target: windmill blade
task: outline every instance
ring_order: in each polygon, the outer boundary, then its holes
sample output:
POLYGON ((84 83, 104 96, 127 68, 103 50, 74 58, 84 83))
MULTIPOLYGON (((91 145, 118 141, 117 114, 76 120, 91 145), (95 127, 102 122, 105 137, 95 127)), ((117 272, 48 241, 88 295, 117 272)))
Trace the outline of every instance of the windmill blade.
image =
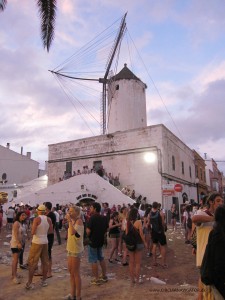
POLYGON ((122 19, 118 34, 113 47, 111 53, 104 77, 99 79, 99 82, 103 83, 102 102, 102 134, 105 134, 106 132, 106 105, 107 99, 106 101, 107 96, 106 87, 107 83, 107 79, 113 60, 118 49, 118 47, 124 34, 126 28, 126 24, 125 20, 126 20, 127 13, 126 12, 122 19))

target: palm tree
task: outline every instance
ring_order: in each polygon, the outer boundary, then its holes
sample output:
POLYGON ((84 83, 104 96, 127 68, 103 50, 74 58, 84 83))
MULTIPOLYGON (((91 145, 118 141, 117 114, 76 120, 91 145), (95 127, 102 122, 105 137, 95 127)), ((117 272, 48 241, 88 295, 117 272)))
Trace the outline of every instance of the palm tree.
MULTIPOLYGON (((47 48, 47 51, 49 51, 52 42, 54 38, 55 20, 56 16, 57 4, 57 0, 36 0, 41 20, 41 36, 44 48, 47 48)), ((7 4, 7 0, 0 0, 0 12, 5 10, 7 4)))

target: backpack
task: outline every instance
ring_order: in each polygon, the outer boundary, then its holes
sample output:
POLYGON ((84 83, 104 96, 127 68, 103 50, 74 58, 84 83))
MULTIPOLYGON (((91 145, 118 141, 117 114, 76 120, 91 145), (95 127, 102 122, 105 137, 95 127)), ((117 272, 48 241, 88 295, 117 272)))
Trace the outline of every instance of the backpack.
POLYGON ((187 226, 187 228, 192 229, 192 220, 189 213, 188 212, 187 226))
POLYGON ((151 212, 150 215, 150 220, 151 226, 153 231, 157 233, 162 233, 164 231, 163 228, 162 223, 162 219, 159 211, 158 211, 155 213, 151 212))
POLYGON ((130 224, 129 229, 127 233, 127 235, 124 231, 123 238, 123 239, 126 245, 126 247, 129 251, 133 251, 132 252, 136 250, 137 244, 137 232, 132 224, 130 224))

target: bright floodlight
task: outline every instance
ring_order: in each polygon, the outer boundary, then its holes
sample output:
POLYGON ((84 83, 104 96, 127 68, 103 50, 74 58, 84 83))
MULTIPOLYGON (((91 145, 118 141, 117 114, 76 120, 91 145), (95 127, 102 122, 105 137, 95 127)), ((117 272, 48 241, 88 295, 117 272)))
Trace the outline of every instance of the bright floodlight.
POLYGON ((154 163, 156 160, 156 154, 152 152, 147 152, 149 153, 145 153, 144 158, 147 163, 154 163))

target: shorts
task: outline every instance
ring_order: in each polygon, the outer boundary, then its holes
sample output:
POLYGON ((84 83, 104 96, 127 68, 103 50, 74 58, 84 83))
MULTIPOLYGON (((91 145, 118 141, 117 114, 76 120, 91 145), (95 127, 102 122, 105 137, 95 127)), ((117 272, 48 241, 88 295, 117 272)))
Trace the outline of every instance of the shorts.
POLYGON ((117 234, 110 234, 109 237, 112 238, 120 238, 120 233, 115 233, 117 234))
POLYGON ((92 248, 89 244, 88 249, 88 255, 89 263, 97 263, 97 261, 102 261, 104 258, 103 254, 102 247, 96 248, 92 248))
POLYGON ((150 229, 149 229, 145 227, 143 229, 143 234, 145 235, 150 234, 150 229))
POLYGON ((82 252, 78 253, 74 253, 69 251, 67 253, 67 257, 74 257, 81 258, 82 256, 82 252))
POLYGON ((152 238, 153 244, 158 244, 158 243, 162 246, 166 245, 167 244, 166 237, 165 233, 163 232, 159 233, 152 231, 152 238))
POLYGON ((47 265, 49 261, 48 256, 48 244, 38 244, 32 243, 30 249, 28 260, 28 265, 32 267, 36 267, 38 265, 39 257, 41 260, 42 265, 47 265))
POLYGON ((13 218, 7 218, 7 223, 8 223, 12 224, 13 222, 13 218))
POLYGON ((14 248, 11 248, 11 250, 13 254, 16 253, 21 253, 19 252, 23 249, 14 248))
POLYGON ((136 247, 136 251, 139 251, 144 249, 144 245, 142 242, 141 244, 137 244, 136 247))
POLYGON ((54 241, 54 234, 50 234, 47 236, 48 240, 48 255, 50 261, 52 257, 52 249, 54 241))

